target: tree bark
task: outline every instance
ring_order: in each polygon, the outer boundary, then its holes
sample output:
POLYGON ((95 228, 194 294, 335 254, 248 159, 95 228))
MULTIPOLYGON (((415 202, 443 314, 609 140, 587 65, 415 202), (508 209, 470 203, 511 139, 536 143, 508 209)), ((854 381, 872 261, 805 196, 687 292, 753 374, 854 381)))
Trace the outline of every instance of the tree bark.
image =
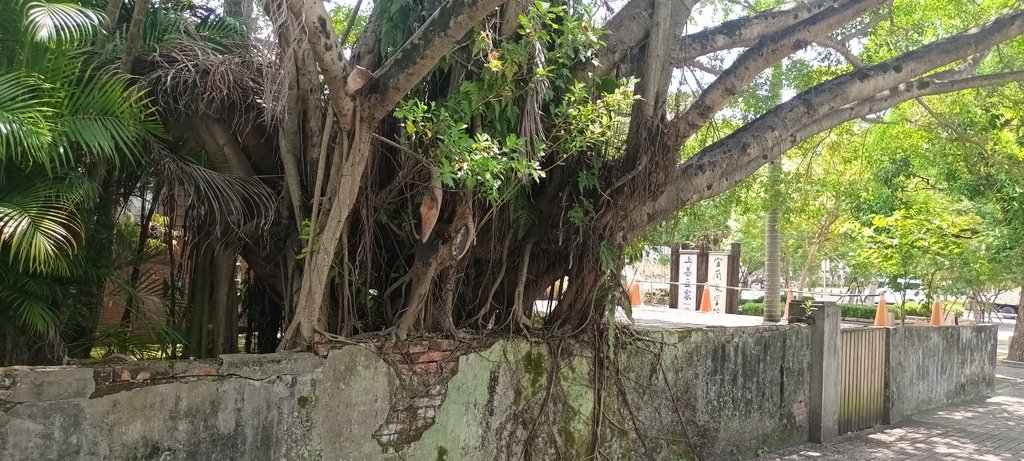
POLYGON ((728 49, 751 46, 765 36, 787 30, 791 26, 835 4, 834 0, 816 0, 803 3, 792 3, 758 13, 753 15, 724 22, 714 27, 680 37, 678 41, 678 46, 671 59, 671 64, 677 67, 682 67, 697 57, 728 49))
POLYGON ((780 159, 771 163, 769 167, 768 184, 768 208, 765 215, 765 287, 763 304, 764 308, 764 320, 771 322, 778 322, 781 318, 782 313, 780 308, 781 288, 780 284, 781 278, 780 272, 781 254, 779 229, 781 189, 781 172, 782 168, 780 159))
POLYGON ((1024 362, 1024 282, 1022 282, 1015 323, 1014 331, 1008 347, 1008 351, 1007 360, 1020 362, 1024 362))
POLYGON ((123 58, 120 66, 121 72, 130 73, 132 65, 138 52, 141 39, 141 35, 145 24, 145 19, 149 10, 150 0, 136 0, 134 9, 125 44, 123 58))

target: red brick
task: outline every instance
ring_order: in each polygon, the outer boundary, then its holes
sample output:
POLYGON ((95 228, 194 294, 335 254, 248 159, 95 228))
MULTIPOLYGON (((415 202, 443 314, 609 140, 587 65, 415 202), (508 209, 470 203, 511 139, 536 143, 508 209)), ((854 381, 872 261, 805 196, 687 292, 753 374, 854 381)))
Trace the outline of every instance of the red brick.
POLYGON ((432 350, 427 352, 416 353, 412 354, 412 360, 418 363, 433 362, 437 362, 441 361, 445 359, 447 355, 446 353, 441 351, 432 350))
POLYGON ((381 344, 379 347, 379 352, 383 354, 392 354, 419 353, 429 351, 428 343, 425 341, 406 341, 404 342, 381 344))
POLYGON ((144 380, 148 380, 152 378, 152 372, 148 370, 142 370, 137 374, 136 379, 140 381, 144 380))
POLYGON ((395 366, 397 372, 401 375, 416 374, 414 375, 432 374, 439 373, 438 364, 435 362, 426 362, 428 363, 406 364, 399 364, 395 366))
POLYGON ((217 372, 213 368, 208 366, 204 366, 204 367, 199 368, 196 372, 197 375, 204 376, 213 376, 217 375, 217 372))
POLYGON ((440 363, 442 371, 449 373, 454 373, 458 371, 458 360, 453 359, 440 363))
POLYGON ((326 358, 329 353, 331 349, 331 345, 327 343, 318 343, 313 346, 313 353, 322 358, 326 358))
POLYGON ((408 341, 400 344, 399 349, 404 352, 411 353, 427 352, 430 348, 427 342, 423 341, 408 341))
POLYGON ((430 350, 443 351, 452 351, 457 349, 461 346, 461 342, 457 340, 435 338, 431 338, 427 340, 430 350))
POLYGON ((404 410, 400 411, 394 410, 389 413, 387 420, 387 422, 392 423, 405 423, 413 420, 416 416, 416 410, 411 408, 404 410))
MULTIPOLYGON (((113 369, 109 368, 96 368, 94 371, 94 379, 97 385, 108 384, 114 380, 113 369)), ((5 378, 2 376, 0 376, 0 389, 5 389, 5 379, 10 380, 12 384, 13 382, 11 378, 5 378)))
POLYGON ((131 373, 128 369, 120 368, 115 371, 115 381, 128 381, 132 380, 131 373))

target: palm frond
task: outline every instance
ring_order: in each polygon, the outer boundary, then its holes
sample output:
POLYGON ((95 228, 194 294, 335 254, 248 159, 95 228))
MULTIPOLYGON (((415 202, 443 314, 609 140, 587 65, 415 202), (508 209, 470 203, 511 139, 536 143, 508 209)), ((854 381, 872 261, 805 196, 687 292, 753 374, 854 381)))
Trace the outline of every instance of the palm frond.
POLYGON ((195 114, 208 114, 219 115, 228 110, 262 116, 263 105, 258 101, 264 90, 263 70, 257 61, 228 54, 219 54, 194 44, 183 43, 162 48, 160 53, 149 57, 154 69, 144 77, 146 85, 150 88, 156 102, 164 113, 179 116, 195 114))
POLYGON ((64 117, 59 120, 61 148, 71 151, 78 147, 91 159, 105 159, 117 166, 123 158, 133 162, 143 157, 146 145, 163 134, 155 118, 155 112, 144 92, 132 84, 129 76, 92 68, 80 69, 73 84, 65 86, 66 91, 61 94, 60 113, 64 117))
POLYGON ((253 234, 265 235, 274 221, 278 195, 258 178, 223 174, 181 159, 165 151, 155 150, 153 160, 159 167, 162 182, 185 194, 190 218, 195 221, 190 227, 205 230, 207 238, 218 238, 225 239, 253 234))
POLYGON ((11 161, 25 165, 40 163, 48 167, 53 165, 52 139, 55 128, 52 122, 56 112, 49 106, 53 101, 47 93, 45 84, 34 76, 19 72, 0 74, 0 162, 11 161))
POLYGON ((34 333, 42 336, 50 333, 56 328, 58 321, 58 314, 51 304, 60 291, 60 286, 53 280, 48 278, 28 276, 0 268, 0 306, 4 306, 5 312, 0 312, 0 318, 9 317, 8 322, 13 322, 34 333))
POLYGON ((6 180, 0 191, 0 256, 6 255, 6 259, 20 270, 41 273, 67 273, 68 258, 77 250, 79 240, 84 232, 75 207, 90 193, 83 191, 74 191, 75 187, 69 184, 61 184, 56 180, 17 178, 6 180))
POLYGON ((53 3, 36 1, 27 4, 25 13, 27 24, 27 31, 35 42, 49 44, 76 45, 91 42, 95 37, 104 18, 103 14, 85 7, 71 3, 53 3))

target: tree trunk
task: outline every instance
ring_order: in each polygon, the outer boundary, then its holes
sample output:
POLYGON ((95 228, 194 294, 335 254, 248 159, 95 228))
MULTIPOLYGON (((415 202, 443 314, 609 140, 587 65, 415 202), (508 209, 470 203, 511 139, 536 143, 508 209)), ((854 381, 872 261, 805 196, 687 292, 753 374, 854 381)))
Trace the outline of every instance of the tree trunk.
POLYGON ((765 267, 764 320, 771 322, 778 322, 782 315, 780 305, 781 299, 780 272, 781 258, 779 228, 780 210, 780 200, 781 160, 776 160, 770 164, 768 172, 768 207, 765 218, 765 267))
POLYGON ((214 355, 228 353, 234 353, 238 351, 237 328, 238 318, 237 295, 237 288, 235 278, 235 252, 228 246, 219 246, 215 251, 213 260, 214 270, 211 308, 213 308, 213 325, 215 337, 215 348, 214 355))
POLYGON ((318 230, 310 242, 311 247, 306 263, 294 316, 278 347, 281 351, 303 348, 312 344, 327 331, 327 305, 325 301, 331 271, 334 266, 343 230, 356 201, 362 178, 371 151, 370 134, 372 127, 360 124, 357 120, 349 151, 345 157, 342 177, 332 177, 329 186, 328 203, 325 207, 322 222, 313 224, 318 230))
POLYGON ((1022 282, 1020 297, 1018 303, 1017 315, 1013 334, 1009 343, 1007 359, 1013 361, 1024 362, 1024 282, 1022 282))

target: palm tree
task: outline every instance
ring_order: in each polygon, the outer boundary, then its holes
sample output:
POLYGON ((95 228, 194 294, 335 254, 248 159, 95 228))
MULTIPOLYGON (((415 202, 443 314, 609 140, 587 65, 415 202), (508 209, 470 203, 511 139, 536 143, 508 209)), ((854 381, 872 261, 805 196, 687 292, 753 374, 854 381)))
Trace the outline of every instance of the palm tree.
POLYGON ((781 255, 779 229, 779 222, 781 205, 780 182, 782 169, 780 159, 769 164, 768 177, 767 209, 765 215, 765 252, 764 313, 765 320, 771 322, 778 322, 783 314, 780 306, 781 298, 781 255))
POLYGON ((113 70, 90 66, 79 51, 93 41, 101 23, 102 14, 77 4, 16 0, 0 3, 0 301, 4 307, 0 314, 0 338, 6 345, 0 363, 60 357, 65 343, 59 334, 72 322, 82 316, 73 302, 76 285, 90 279, 80 251, 89 236, 87 215, 102 191, 86 175, 92 165, 103 164, 116 168, 126 162, 137 163, 148 145, 160 135, 147 97, 128 77, 113 70))

